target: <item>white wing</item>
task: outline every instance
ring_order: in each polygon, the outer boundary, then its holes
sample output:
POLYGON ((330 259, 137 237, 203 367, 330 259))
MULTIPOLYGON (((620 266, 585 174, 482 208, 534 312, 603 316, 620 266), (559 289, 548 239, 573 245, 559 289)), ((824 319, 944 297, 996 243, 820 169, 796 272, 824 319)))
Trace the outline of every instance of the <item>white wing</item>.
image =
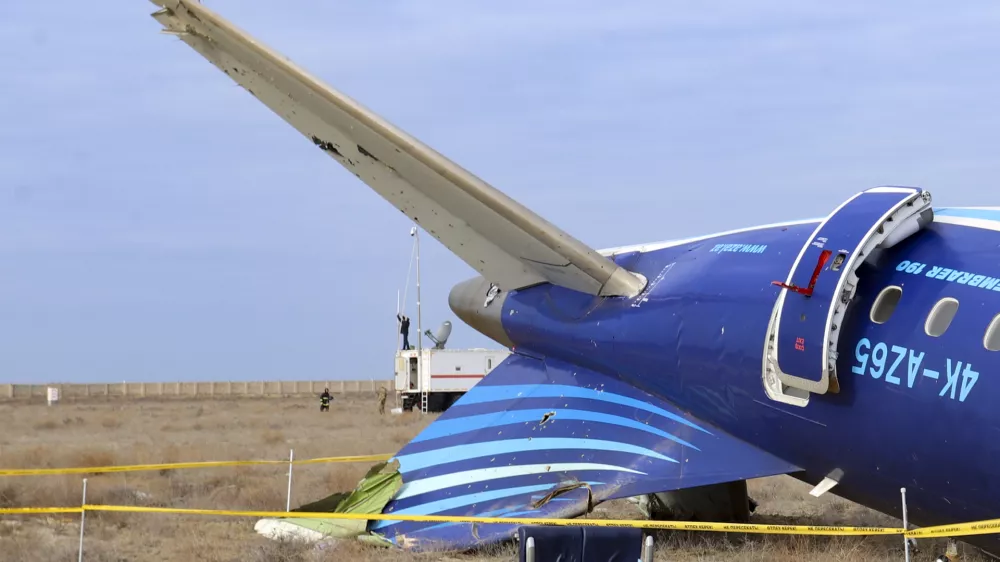
POLYGON ((599 296, 635 296, 646 283, 642 277, 625 270, 459 166, 281 56, 199 3, 179 0, 151 0, 161 8, 152 16, 165 27, 164 31, 177 36, 229 76, 369 186, 423 228, 481 274, 507 291, 546 282, 599 296))

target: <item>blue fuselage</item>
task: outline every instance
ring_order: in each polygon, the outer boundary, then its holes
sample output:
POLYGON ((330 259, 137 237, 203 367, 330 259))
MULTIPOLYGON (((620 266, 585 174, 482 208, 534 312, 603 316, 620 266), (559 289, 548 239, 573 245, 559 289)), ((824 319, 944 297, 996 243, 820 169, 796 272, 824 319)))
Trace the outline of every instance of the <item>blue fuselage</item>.
MULTIPOLYGON (((987 351, 983 337, 1000 308, 1000 231, 937 221, 859 268, 860 283, 840 333, 837 364, 839 393, 813 394, 804 408, 774 401, 765 392, 762 380, 762 357, 770 316, 780 289, 771 282, 783 280, 818 223, 810 222, 738 232, 646 251, 616 253, 616 262, 649 278, 648 293, 641 301, 592 297, 550 285, 512 292, 504 303, 503 326, 516 348, 613 374, 754 445, 804 469, 798 477, 814 484, 837 468, 844 474, 833 493, 883 512, 900 515, 900 487, 907 488, 909 516, 914 525, 929 525, 1000 517, 999 447, 1000 412, 993 400, 996 383, 992 367, 1000 363, 1000 352, 987 351), (959 309, 950 327, 939 338, 925 334, 925 322, 934 304, 946 296, 959 300, 959 309), (880 292, 892 284, 903 289, 899 303, 886 323, 872 322, 870 310, 880 292)), ((992 536, 977 539, 990 550, 992 536)))

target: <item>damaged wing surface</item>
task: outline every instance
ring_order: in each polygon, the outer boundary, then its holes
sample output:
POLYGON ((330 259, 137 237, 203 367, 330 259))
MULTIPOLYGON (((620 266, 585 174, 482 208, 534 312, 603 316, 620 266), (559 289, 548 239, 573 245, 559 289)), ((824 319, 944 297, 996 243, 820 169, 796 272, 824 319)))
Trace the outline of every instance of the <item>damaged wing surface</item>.
MULTIPOLYGON (((798 468, 679 411, 676 407, 621 380, 565 363, 512 354, 397 454, 403 485, 382 512, 386 514, 545 518, 573 518, 588 513, 594 505, 607 500, 800 471, 798 468)), ((473 547, 510 538, 516 530, 515 525, 423 522, 381 520, 370 523, 369 530, 399 545, 420 549, 473 547)))
POLYGON ((645 279, 624 269, 348 97, 341 94, 197 2, 186 0, 151 0, 161 8, 152 16, 165 27, 165 32, 176 35, 418 224, 491 282, 508 291, 546 282, 594 295, 613 296, 634 296, 645 286, 645 279))

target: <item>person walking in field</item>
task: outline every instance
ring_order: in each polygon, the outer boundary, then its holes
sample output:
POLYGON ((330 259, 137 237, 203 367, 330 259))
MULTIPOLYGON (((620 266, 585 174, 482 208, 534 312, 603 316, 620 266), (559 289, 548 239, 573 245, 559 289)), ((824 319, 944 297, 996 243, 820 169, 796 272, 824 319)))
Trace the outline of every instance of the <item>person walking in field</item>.
POLYGON ((380 386, 378 392, 378 409, 380 415, 384 415, 385 411, 385 404, 387 397, 387 391, 384 386, 380 386))
POLYGON ((332 397, 329 392, 329 388, 325 388, 323 393, 321 394, 320 399, 321 404, 320 409, 321 412, 329 411, 329 408, 332 397))

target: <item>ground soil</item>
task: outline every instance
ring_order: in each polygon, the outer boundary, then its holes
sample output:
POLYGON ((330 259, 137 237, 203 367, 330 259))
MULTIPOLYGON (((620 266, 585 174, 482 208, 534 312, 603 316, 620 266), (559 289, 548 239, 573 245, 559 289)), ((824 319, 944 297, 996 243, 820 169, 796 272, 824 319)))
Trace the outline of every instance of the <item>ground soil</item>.
MULTIPOLYGON (((41 403, 0 403, 0 468, 64 467, 213 460, 284 459, 293 448, 296 458, 394 453, 436 417, 417 413, 378 415, 375 394, 336 398, 329 413, 319 413, 318 400, 298 398, 179 399, 116 399, 48 405, 41 403)), ((474 554, 424 555, 366 547, 352 542, 322 549, 270 541, 253 532, 254 519, 155 514, 89 513, 86 521, 85 560, 94 562, 155 561, 244 562, 305 562, 343 560, 394 562, 434 560, 493 562, 517 560, 516 547, 508 546, 474 554)), ((244 510, 284 510, 286 501, 287 467, 255 466, 187 470, 57 476, 0 476, 0 507, 79 506, 83 476, 88 477, 88 503, 244 510)), ((807 560, 838 562, 904 560, 901 537, 838 538, 675 532, 656 535, 657 561, 751 561, 784 562, 807 560)), ((809 487, 787 476, 750 481, 751 496, 760 503, 753 522, 900 526, 900 522, 828 494, 818 499, 807 495, 809 487)), ((77 560, 79 515, 0 516, 0 561, 45 562, 77 560)), ((296 465, 293 481, 292 507, 353 488, 370 464, 296 465)), ((621 500, 599 505, 593 517, 640 519, 632 503, 621 500)), ((944 549, 940 541, 922 541, 914 562, 931 560, 944 549)), ((984 560, 970 548, 960 547, 963 562, 984 560)))

